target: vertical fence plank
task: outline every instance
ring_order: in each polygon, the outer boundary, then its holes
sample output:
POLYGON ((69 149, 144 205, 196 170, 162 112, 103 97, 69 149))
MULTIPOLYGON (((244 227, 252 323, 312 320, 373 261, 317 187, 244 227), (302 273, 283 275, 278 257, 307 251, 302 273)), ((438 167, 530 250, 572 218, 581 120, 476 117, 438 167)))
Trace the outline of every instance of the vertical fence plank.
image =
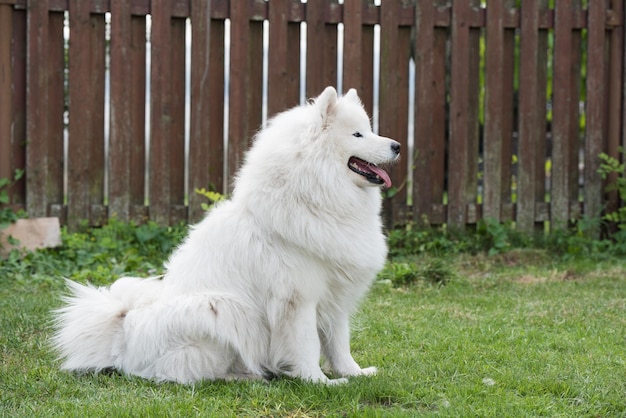
POLYGON ((547 0, 531 0, 521 4, 520 86, 519 93, 519 152, 516 226, 519 230, 526 233, 531 233, 535 227, 536 207, 539 200, 543 201, 543 189, 544 177, 539 175, 544 166, 546 133, 545 128, 545 113, 546 45, 545 33, 542 39, 539 28, 539 13, 547 8, 547 0))
POLYGON ((224 58, 225 25, 223 20, 213 20, 211 30, 210 73, 210 103, 209 107, 211 115, 210 135, 209 139, 210 143, 209 176, 209 184, 217 191, 221 193, 226 193, 227 188, 224 184, 225 153, 224 144, 224 108, 225 80, 224 67, 225 63, 224 58))
MULTIPOLYGON (((592 218, 596 218, 600 216, 602 209, 603 181, 598 171, 601 161, 598 155, 605 150, 604 139, 607 133, 606 117, 607 95, 607 88, 605 75, 607 71, 606 39, 605 32, 606 1, 598 0, 589 3, 588 12, 587 59, 586 118, 586 133, 584 158, 585 166, 584 181, 585 185, 584 200, 585 215, 592 218)), ((592 232, 595 237, 599 237, 599 229, 592 232)))
POLYGON ((413 183, 413 219, 420 225, 429 225, 432 219, 433 187, 431 164, 435 151, 435 141, 433 129, 434 120, 430 110, 434 110, 434 102, 435 72, 434 65, 435 55, 434 24, 434 6, 432 0, 418 0, 415 9, 415 38, 420 41, 415 42, 415 99, 414 155, 409 157, 414 162, 413 183))
POLYGON ((249 100, 249 67, 247 49, 250 40, 248 14, 248 7, 246 2, 230 2, 230 38, 231 42, 230 47, 229 101, 228 144, 227 176, 229 183, 241 163, 243 155, 248 145, 248 134, 252 128, 248 126, 246 117, 249 100))
POLYGON ((381 135, 393 138, 402 144, 402 150, 401 159, 388 171, 394 183, 394 187, 397 192, 393 200, 389 199, 385 200, 384 215, 389 226, 401 218, 402 206, 406 206, 406 188, 407 172, 406 168, 407 136, 406 120, 408 100, 408 54, 410 50, 410 45, 406 43, 405 34, 401 32, 399 25, 399 14, 402 3, 396 0, 381 3, 380 75, 379 130, 381 135))
POLYGON ((13 178, 12 153, 12 117, 13 113, 12 90, 13 71, 12 70, 12 54, 11 41, 13 33, 12 21, 13 19, 12 13, 13 9, 12 5, 4 4, 0 4, 0 179, 4 178, 9 179, 13 178))
POLYGON ((268 85, 268 117, 281 111, 285 110, 288 105, 287 93, 288 91, 289 78, 299 74, 289 74, 287 66, 288 58, 287 50, 288 38, 288 22, 287 17, 289 0, 273 0, 269 5, 269 30, 268 85))
POLYGON ((48 149, 48 166, 47 199, 50 203, 48 207, 48 214, 63 219, 64 215, 63 201, 64 189, 64 126, 65 92, 64 76, 65 68, 65 55, 63 38, 64 24, 64 13, 52 12, 49 15, 49 39, 54 41, 49 45, 48 56, 49 67, 48 82, 49 107, 48 112, 48 135, 49 140, 48 149))
MULTIPOLYGON (((466 156, 467 166, 467 170, 466 175, 463 181, 464 185, 466 205, 466 224, 475 224, 482 216, 481 211, 481 206, 477 205, 479 157, 479 143, 481 138, 479 114, 480 106, 479 98, 481 89, 480 84, 480 47, 481 29, 480 25, 470 25, 469 32, 469 59, 468 78, 469 82, 468 89, 467 128, 467 148, 468 152, 466 156)), ((472 21, 476 21, 480 11, 480 0, 471 0, 468 9, 468 16, 472 21)))
POLYGON ((109 170, 109 217, 114 216, 123 221, 128 221, 130 216, 130 184, 131 174, 130 170, 132 129, 131 118, 131 62, 130 58, 131 36, 131 18, 129 2, 121 0, 111 0, 111 32, 110 115, 109 170))
POLYGON ((131 108, 130 115, 132 133, 130 147, 130 181, 129 185, 130 191, 130 219, 136 222, 142 222, 147 218, 146 193, 147 186, 146 181, 146 168, 147 164, 146 153, 146 24, 146 16, 132 16, 131 21, 131 40, 130 57, 131 65, 130 74, 131 84, 127 87, 130 91, 131 108))
POLYGON ((483 158, 484 164, 484 190, 483 213, 486 218, 492 218, 500 222, 500 216, 502 201, 502 144, 506 140, 502 125, 504 113, 503 105, 504 93, 504 20, 505 4, 501 1, 489 2, 486 32, 486 63, 485 86, 485 121, 483 158))
POLYGON ((372 118, 374 107, 374 25, 367 25, 362 27, 362 38, 361 71, 362 88, 359 92, 359 96, 368 114, 372 118))
POLYGON ((400 6, 400 0, 392 0, 381 3, 380 10, 380 72, 379 76, 380 90, 379 115, 380 120, 379 123, 381 134, 389 136, 393 136, 395 140, 401 140, 398 136, 398 115, 400 102, 400 98, 396 96, 400 83, 398 73, 402 71, 399 67, 400 61, 397 54, 399 48, 398 21, 398 10, 400 6))
POLYGON ((448 37, 447 28, 435 27, 435 18, 436 6, 432 0, 419 0, 416 6, 415 25, 415 50, 416 77, 415 86, 415 122, 414 139, 415 149, 412 158, 414 167, 413 178, 413 219, 420 225, 427 226, 433 223, 443 223, 445 219, 440 216, 444 193, 445 171, 446 111, 446 45, 448 37))
MULTIPOLYGON (((514 150, 514 131, 518 128, 514 126, 517 111, 515 101, 515 77, 516 53, 516 29, 506 28, 504 32, 503 42, 504 46, 503 67, 503 95, 502 124, 503 140, 501 152, 502 160, 501 168, 502 172, 501 191, 501 221, 512 221, 514 216, 514 210, 512 202, 513 174, 513 152, 517 153, 518 148, 514 150)), ((515 1, 508 1, 505 6, 504 15, 506 17, 513 15, 516 11, 514 7, 515 1)))
POLYGON ((109 160, 109 216, 114 216, 124 221, 133 220, 139 222, 144 221, 145 187, 145 80, 146 32, 145 17, 132 17, 129 2, 117 0, 113 0, 111 4, 112 21, 111 38, 110 127, 109 160))
POLYGON ((551 179, 551 226, 555 228, 562 228, 566 226, 570 218, 570 202, 576 196, 572 196, 572 184, 577 180, 571 154, 578 141, 577 131, 572 132, 573 123, 578 123, 577 113, 578 99, 577 91, 575 87, 576 77, 575 72, 578 65, 575 59, 575 50, 576 42, 573 32, 573 15, 575 1, 570 2, 557 2, 555 8, 555 29, 554 66, 553 87, 554 85, 552 168, 551 179))
POLYGON ((512 6, 512 1, 501 2, 497 1, 489 4, 486 34, 485 117, 484 148, 483 152, 484 170, 484 189, 483 212, 484 217, 501 221, 503 204, 507 203, 510 199, 511 181, 511 155, 513 100, 512 94, 513 80, 514 39, 510 30, 505 30, 504 21, 512 6))
MULTIPOLYGON (((447 105, 449 60, 448 59, 447 46, 449 35, 447 27, 435 27, 434 32, 432 83, 432 138, 424 138, 419 141, 431 141, 430 169, 431 173, 432 196, 430 203, 431 217, 430 222, 440 224, 445 222, 446 216, 443 203, 446 190, 446 138, 448 131, 448 109, 447 105)), ((439 0, 437 5, 442 6, 445 0, 439 0)))
POLYGON ((261 122, 262 62, 263 49, 262 45, 263 33, 262 22, 249 22, 249 5, 245 2, 230 2, 231 32, 229 99, 229 111, 228 154, 227 169, 229 183, 242 162, 244 152, 247 148, 252 135, 261 122))
MULTIPOLYGON (((396 95, 396 99, 398 102, 398 112, 395 129, 396 133, 391 135, 402 145, 402 151, 401 158, 389 168, 390 175, 393 176, 397 190, 392 190, 393 204, 393 223, 399 225, 404 223, 407 218, 409 210, 407 204, 408 188, 411 187, 411 180, 412 166, 409 171, 409 163, 410 159, 408 141, 409 109, 409 62, 412 54, 411 49, 411 34, 412 28, 409 26, 402 26, 399 24, 397 28, 398 33, 397 56, 397 61, 398 89, 396 95)), ((406 0, 401 3, 401 7, 397 10, 398 16, 398 21, 402 9, 408 8, 410 2, 406 0)), ((381 133, 386 136, 384 132, 381 133)))
POLYGON ((308 97, 315 97, 321 93, 326 86, 336 86, 337 82, 337 25, 325 23, 326 9, 337 4, 336 0, 330 0, 307 3, 307 20, 306 95, 308 97))
POLYGON ((104 16, 100 16, 102 23, 90 14, 90 4, 79 0, 71 0, 69 4, 71 42, 69 46, 69 109, 70 115, 68 157, 68 225, 74 229, 84 220, 88 221, 92 218, 91 205, 102 201, 103 173, 102 159, 103 147, 103 128, 102 115, 104 100, 102 94, 104 87, 104 16))
POLYGON ((172 132, 172 122, 173 116, 171 82, 172 78, 171 51, 172 28, 169 2, 152 2, 151 59, 151 113, 149 155, 149 195, 150 219, 162 224, 170 224, 170 190, 171 186, 170 177, 170 140, 172 132))
POLYGON ((342 83, 344 92, 354 87, 361 95, 364 91, 364 86, 362 74, 364 70, 362 63, 363 43, 363 8, 367 6, 362 1, 356 0, 354 1, 348 1, 344 3, 344 34, 343 57, 343 78, 342 83))
POLYGON ((297 104, 299 96, 300 62, 300 23, 288 23, 290 0, 280 0, 269 3, 269 44, 268 77, 268 118, 273 115, 297 104))
POLYGON ((263 80, 262 76, 263 72, 263 21, 249 21, 250 40, 247 50, 247 60, 249 67, 249 85, 247 111, 247 122, 248 130, 244 138, 248 146, 251 142, 253 136, 262 124, 263 90, 263 80))
MULTIPOLYGON (((620 155, 618 146, 626 147, 626 77, 625 42, 624 37, 626 33, 624 29, 625 13, 624 0, 611 0, 611 8, 615 16, 615 22, 622 22, 612 27, 608 35, 610 39, 609 54, 609 66, 608 77, 609 81, 608 96, 609 100, 607 114, 608 119, 607 148, 608 154, 616 158, 621 158, 624 162, 624 157, 620 155), (623 111, 619 111, 623 105, 623 111)), ((620 201, 617 191, 613 191, 608 194, 606 202, 606 212, 610 213, 618 210, 621 204, 626 204, 620 201)))
POLYGON ((90 182, 88 187, 89 201, 89 218, 91 225, 101 225, 106 219, 106 210, 104 204, 104 174, 105 156, 104 133, 105 54, 105 19, 104 14, 91 14, 90 20, 89 41, 90 45, 89 70, 89 87, 91 91, 92 109, 88 138, 90 138, 89 150, 90 154, 88 168, 90 182))
POLYGON ((49 47, 48 28, 48 1, 42 0, 31 4, 27 12, 28 49, 27 54, 27 95, 26 102, 27 110, 26 119, 27 123, 26 132, 27 153, 26 158, 26 179, 27 183, 26 196, 27 210, 29 217, 41 217, 47 215, 48 204, 46 191, 48 167, 47 153, 48 149, 48 111, 47 56, 49 47))
POLYGON ((468 115, 468 87, 469 81, 467 68, 469 64, 469 24, 467 20, 468 6, 463 2, 458 2, 452 5, 451 52, 450 118, 450 127, 448 177, 448 209, 447 220, 449 225, 454 228, 461 229, 465 227, 467 197, 464 182, 468 168, 467 154, 469 153, 466 128, 468 115))
MULTIPOLYGON (((196 222, 200 219, 203 213, 201 206, 204 198, 194 191, 198 188, 209 188, 210 178, 209 174, 211 153, 223 149, 223 136, 219 137, 218 143, 212 138, 210 128, 216 123, 223 124, 223 114, 221 119, 216 120, 211 114, 218 111, 211 106, 211 95, 220 94, 211 88, 211 66, 212 62, 211 51, 213 39, 211 32, 210 2, 200 1, 191 1, 191 8, 192 41, 191 50, 191 92, 189 154, 189 222, 196 222), (212 149, 215 144, 218 148, 212 149)), ((223 88, 220 96, 223 101, 223 88)), ((214 71, 220 72, 219 67, 214 71)), ((223 60, 221 70, 223 74, 223 60)))
MULTIPOLYGON (((549 31, 546 29, 540 29, 538 37, 537 57, 538 67, 536 81, 538 86, 537 99, 536 97, 537 119, 538 123, 534 126, 536 130, 536 134, 537 141, 534 143, 536 164, 535 169, 535 228, 539 233, 544 233, 545 229, 545 222, 549 211, 547 209, 547 184, 548 180, 547 165, 547 145, 548 131, 546 97, 548 82, 548 67, 549 31), (543 216, 539 217, 540 211, 543 216)), ((540 0, 540 14, 548 9, 548 4, 547 0, 540 0)))
POLYGON ((169 177, 170 183, 170 212, 169 223, 174 224, 187 220, 187 208, 185 204, 185 86, 185 80, 186 20, 181 18, 172 18, 171 22, 170 55, 169 60, 171 67, 171 82, 170 91, 171 109, 170 113, 171 117, 170 138, 167 139, 170 164, 170 173, 169 177))
POLYGON ((356 0, 344 2, 344 16, 343 77, 342 84, 344 92, 354 87, 357 91, 364 107, 371 117, 373 114, 373 90, 374 42, 374 25, 363 23, 364 14, 368 9, 376 7, 371 0, 356 0))
POLYGON ((473 76, 476 71, 473 64, 472 53, 474 43, 470 34, 470 22, 471 4, 464 2, 455 2, 452 7, 451 50, 450 121, 449 159, 448 170, 448 224, 454 229, 464 229, 467 218, 467 205, 474 201, 475 190, 474 186, 476 179, 475 143, 476 137, 474 123, 476 108, 470 104, 473 99, 471 93, 472 85, 476 88, 476 81, 473 76))
MULTIPOLYGON (((613 93, 610 98, 611 102, 611 113, 609 116, 609 129, 611 137, 615 134, 617 143, 626 149, 626 50, 626 24, 622 23, 622 25, 614 27, 612 31, 610 40, 611 44, 611 85, 610 89, 613 93), (619 110, 620 104, 622 109, 621 114, 619 110), (621 138, 618 136, 621 129, 621 138), (621 101, 620 98, 620 90, 621 92, 621 101)), ((617 0, 611 0, 611 7, 615 13, 617 22, 624 22, 626 19, 626 5, 623 1, 617 0)))
MULTIPOLYGON (((567 154, 569 170, 567 186, 568 187, 570 215, 570 219, 579 219, 581 216, 581 207, 580 200, 582 196, 580 188, 585 186, 582 182, 580 167, 580 159, 583 148, 581 125, 580 109, 582 78, 582 26, 577 24, 572 33, 571 76, 569 90, 572 95, 572 99, 569 111, 571 115, 570 119, 569 136, 571 142, 567 154)), ((575 16, 582 15, 582 4, 580 0, 574 0, 572 6, 575 16)))
POLYGON ((363 33, 362 29, 363 9, 364 5, 362 1, 357 0, 355 1, 348 1, 344 3, 344 22, 343 69, 343 78, 342 83, 344 92, 354 87, 360 94, 363 90, 361 57, 363 44, 363 33))
MULTIPOLYGON (((12 159, 13 169, 26 169, 26 97, 27 91, 26 87, 27 71, 27 14, 25 10, 13 10, 13 26, 12 53, 13 57, 12 64, 13 68, 12 129, 12 159)), ((9 188, 12 205, 25 210, 26 208, 26 179, 23 177, 9 188)))
POLYGON ((431 214, 433 223, 444 223, 446 215, 443 204, 446 191, 446 137, 448 130, 448 118, 447 99, 448 89, 446 83, 448 78, 446 68, 448 60, 447 54, 448 30, 444 28, 435 28, 435 51, 433 59, 433 109, 432 151, 430 165, 432 185, 431 214))
POLYGON ((57 13, 48 13, 48 2, 42 2, 32 6, 28 13, 28 32, 29 36, 27 78, 27 137, 27 200, 29 217, 53 215, 60 216, 60 208, 62 204, 63 182, 62 173, 62 156, 63 134, 62 126, 63 98, 63 57, 62 16, 57 13), (54 71, 52 65, 58 70, 54 71))
POLYGON ((301 24, 298 22, 289 22, 287 29, 287 71, 288 77, 284 87, 286 94, 286 99, 287 107, 291 107, 299 104, 300 94, 300 81, 301 65, 300 61, 301 53, 301 24))
POLYGON ((132 74, 131 47, 131 22, 130 3, 123 0, 111 0, 111 24, 110 93, 110 131, 109 154, 109 217, 113 216, 123 221, 128 221, 130 217, 130 208, 131 196, 130 183, 132 178, 131 165, 132 140, 134 135, 131 117, 132 74))

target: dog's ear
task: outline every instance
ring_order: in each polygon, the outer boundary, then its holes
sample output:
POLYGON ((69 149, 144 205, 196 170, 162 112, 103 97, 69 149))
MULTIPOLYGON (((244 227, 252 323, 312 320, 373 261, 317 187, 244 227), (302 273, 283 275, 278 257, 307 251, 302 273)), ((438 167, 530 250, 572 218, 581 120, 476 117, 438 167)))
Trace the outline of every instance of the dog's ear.
POLYGON ((360 105, 362 104, 360 99, 358 96, 356 89, 352 88, 343 96, 347 99, 351 101, 360 105))
POLYGON ((337 92, 333 87, 329 86, 315 99, 315 104, 318 108, 320 112, 322 119, 324 127, 333 119, 336 111, 336 106, 338 98, 337 92))

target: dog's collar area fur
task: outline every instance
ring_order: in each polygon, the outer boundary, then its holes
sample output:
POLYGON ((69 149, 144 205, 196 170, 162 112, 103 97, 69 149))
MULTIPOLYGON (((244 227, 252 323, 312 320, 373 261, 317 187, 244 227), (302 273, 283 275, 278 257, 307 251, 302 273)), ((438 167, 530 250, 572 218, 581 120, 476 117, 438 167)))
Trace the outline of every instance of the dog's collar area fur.
POLYGON ((391 180, 387 172, 383 169, 374 164, 354 156, 351 156, 348 162, 348 167, 354 172, 366 178, 371 183, 378 185, 385 185, 385 187, 390 188, 392 184, 391 180))

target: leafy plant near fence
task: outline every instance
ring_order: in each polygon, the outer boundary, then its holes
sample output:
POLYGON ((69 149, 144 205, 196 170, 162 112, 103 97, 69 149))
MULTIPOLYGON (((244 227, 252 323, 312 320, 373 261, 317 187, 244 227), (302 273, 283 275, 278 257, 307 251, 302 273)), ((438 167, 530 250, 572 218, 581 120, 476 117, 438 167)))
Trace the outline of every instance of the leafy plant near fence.
MULTIPOLYGON (((622 202, 626 202, 626 163, 622 162, 617 158, 610 156, 605 153, 601 153, 600 157, 603 161, 600 167, 599 172, 606 181, 612 175, 616 175, 616 180, 607 186, 607 191, 617 191, 620 199, 622 202)), ((603 218, 608 221, 616 223, 621 231, 626 231, 626 206, 622 206, 615 211, 605 214, 603 218)), ((618 151, 626 158, 626 154, 621 146, 618 151)))
POLYGON ((208 190, 204 188, 197 188, 194 192, 208 199, 208 203, 204 202, 201 203, 201 206, 204 211, 208 211, 212 208, 214 204, 218 203, 218 202, 226 199, 226 195, 224 195, 218 192, 208 190))
POLYGON ((8 206, 11 203, 8 189, 24 176, 24 170, 16 170, 13 179, 5 178, 0 178, 0 230, 4 229, 11 223, 24 216, 24 212, 15 212, 12 208, 8 206))

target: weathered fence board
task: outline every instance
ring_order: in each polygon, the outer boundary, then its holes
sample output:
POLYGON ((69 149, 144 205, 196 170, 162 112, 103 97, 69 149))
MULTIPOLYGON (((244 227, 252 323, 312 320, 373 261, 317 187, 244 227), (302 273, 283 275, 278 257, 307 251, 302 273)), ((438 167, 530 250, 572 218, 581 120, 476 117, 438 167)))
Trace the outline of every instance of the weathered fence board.
POLYGON ((576 1, 565 3, 558 3, 555 10, 554 85, 554 109, 560 109, 553 112, 553 133, 551 187, 551 219, 556 227, 563 227, 570 219, 570 203, 576 197, 572 194, 576 179, 575 143, 577 142, 577 128, 573 124, 578 122, 578 103, 576 99, 578 95, 578 84, 579 62, 576 58, 576 47, 579 43, 578 38, 574 33, 573 10, 576 1))
POLYGON ((364 11, 374 4, 367 1, 353 1, 344 3, 344 43, 343 66, 343 78, 342 83, 344 91, 348 91, 351 88, 356 88, 367 111, 371 116, 373 109, 373 45, 374 41, 373 37, 374 25, 364 25, 364 11))
POLYGON ((560 0, 551 9, 547 0, 483 2, 476 0, 386 0, 378 7, 373 0, 323 0, 304 3, 298 0, 203 1, 37 0, 0 0, 0 177, 10 177, 16 169, 25 168, 26 178, 10 188, 12 204, 34 216, 58 216, 73 228, 84 219, 96 226, 112 216, 140 222, 150 218, 163 224, 200 219, 204 198, 193 191, 200 186, 228 194, 244 153, 263 119, 300 102, 302 88, 306 97, 315 97, 328 85, 337 85, 344 92, 356 86, 368 112, 375 116, 380 134, 398 139, 403 145, 402 161, 390 168, 394 186, 384 210, 389 223, 443 224, 460 229, 487 217, 503 222, 514 221, 518 229, 528 232, 567 225, 572 218, 594 216, 622 205, 616 193, 606 193, 598 172, 600 151, 619 158, 618 145, 626 143, 624 63, 624 2, 560 0))
POLYGON ((48 196, 48 200, 51 204, 48 208, 49 213, 59 217, 64 211, 63 201, 64 197, 64 110, 65 106, 64 91, 64 46, 61 40, 64 26, 64 18, 62 13, 50 13, 49 18, 49 38, 55 41, 49 45, 48 56, 48 65, 50 69, 48 73, 48 87, 49 91, 48 102, 48 131, 47 160, 48 182, 46 186, 46 192, 48 196))
POLYGON ((546 110, 545 101, 547 62, 547 34, 545 30, 539 29, 540 16, 544 13, 547 7, 547 0, 530 0, 522 4, 521 13, 519 114, 519 133, 517 205, 516 221, 519 229, 529 234, 537 227, 543 229, 543 224, 536 223, 537 205, 545 200, 545 152, 546 130, 546 110))
MULTIPOLYGON (((12 82, 13 81, 11 44, 7 42, 0 44, 0 72, 3 76, 0 79, 0 137, 11 138, 11 130, 13 109, 12 96, 12 82)), ((12 141, 0 141, 0 178, 10 178, 13 176, 12 163, 12 141)), ((0 5, 0 37, 11 37, 13 29, 12 24, 12 8, 8 5, 0 5)))
MULTIPOLYGON (((609 71, 606 80, 608 88, 608 97, 609 103, 606 111, 608 119, 608 131, 606 139, 607 154, 616 158, 620 158, 618 150, 620 144, 626 151, 626 76, 625 72, 626 66, 624 31, 625 14, 623 1, 611 0, 611 9, 607 15, 607 22, 610 29, 609 58, 609 71)), ((619 197, 617 191, 611 191, 606 201, 606 211, 611 212, 616 211, 620 205, 619 197)), ((616 178, 612 175, 611 180, 616 178)))
POLYGON ((49 132, 47 124, 48 118, 48 93, 47 74, 44 70, 47 66, 43 59, 48 49, 49 34, 48 29, 48 7, 47 2, 43 1, 31 5, 27 17, 27 36, 30 41, 27 46, 27 89, 26 106, 27 110, 26 119, 27 123, 26 140, 30 144, 26 148, 26 162, 28 167, 26 200, 28 205, 28 212, 30 216, 46 216, 48 207, 46 188, 48 174, 47 165, 47 133, 49 132))
POLYGON ((269 114, 274 114, 287 109, 299 101, 300 57, 300 26, 288 23, 289 0, 278 0, 268 4, 269 10, 269 40, 267 104, 269 114))
POLYGON ((155 2, 152 6, 152 26, 160 29, 151 31, 151 66, 150 70, 151 96, 150 108, 151 116, 150 131, 151 135, 148 172, 150 180, 149 184, 150 218, 159 223, 166 224, 170 222, 171 189, 170 174, 171 170, 170 147, 174 143, 172 122, 175 110, 172 101, 172 80, 174 76, 172 61, 173 57, 172 50, 183 45, 173 45, 171 7, 165 2, 155 2))
POLYGON ((139 221, 145 217, 144 205, 145 183, 145 142, 146 30, 145 18, 132 16, 129 2, 122 0, 112 0, 111 5, 111 20, 118 23, 111 26, 111 131, 109 143, 109 214, 123 221, 134 220, 139 221))
POLYGON ((450 98, 450 126, 448 176, 448 208, 447 221, 454 228, 462 229, 469 220, 469 205, 476 203, 476 180, 477 164, 476 157, 478 148, 477 135, 478 123, 477 119, 478 105, 478 98, 476 92, 478 88, 478 39, 476 29, 470 24, 475 17, 477 2, 455 2, 452 9, 451 32, 451 75, 450 98))
MULTIPOLYGON (((88 3, 78 0, 71 0, 69 6, 70 10, 71 40, 69 47, 69 112, 68 164, 67 221, 70 226, 75 227, 83 220, 89 219, 93 223, 100 224, 104 215, 102 210, 104 203, 104 88, 105 56, 104 43, 100 40, 104 38, 104 15, 91 15, 88 3)), ((62 138, 55 135, 57 142, 62 138)), ((50 39, 61 39, 58 36, 50 39)))
MULTIPOLYGON (((209 116, 212 121, 209 131, 209 144, 210 150, 209 167, 209 180, 208 185, 213 187, 217 191, 221 193, 227 193, 223 186, 224 180, 224 168, 225 164, 224 149, 224 120, 225 106, 224 102, 225 86, 225 80, 224 67, 225 63, 224 52, 225 48, 224 21, 213 20, 211 32, 212 43, 211 48, 211 56, 209 64, 210 90, 210 112, 209 116)), ((200 182, 195 185, 208 184, 200 182)))
POLYGON ((327 8, 339 8, 338 4, 335 0, 331 0, 327 2, 315 2, 307 3, 307 48, 306 97, 316 97, 327 85, 336 85, 337 81, 337 23, 327 22, 327 8))
POLYGON ((263 32, 262 21, 250 21, 248 4, 243 2, 230 2, 230 37, 231 41, 230 56, 229 110, 228 151, 227 168, 228 178, 232 179, 242 160, 242 155, 249 145, 253 133, 261 123, 262 94, 262 76, 263 32))
POLYGON ((511 150, 513 135, 512 119, 513 113, 513 77, 514 42, 512 30, 505 29, 504 24, 506 16, 512 8, 512 1, 500 2, 492 2, 489 12, 492 17, 487 21, 486 32, 486 39, 485 108, 484 119, 485 123, 483 157, 484 169, 483 216, 502 221, 502 206, 510 203, 511 193, 511 150))
MULTIPOLYGON (((607 52, 605 48, 587 49, 588 59, 587 71, 586 124, 587 131, 584 151, 585 179, 584 199, 585 205, 585 214, 590 217, 596 217, 600 215, 602 210, 602 180, 598 171, 600 164, 599 154, 606 149, 603 142, 607 132, 605 116, 607 103, 607 87, 605 81, 607 72, 606 57, 607 52)), ((587 38, 589 45, 605 45, 605 19, 606 1, 597 1, 589 3, 588 32, 587 38)))
MULTIPOLYGON (((189 159, 189 185, 203 185, 208 188, 210 183, 218 181, 221 189, 222 178, 223 130, 214 128, 223 125, 223 99, 224 95, 223 84, 223 59, 218 59, 223 53, 223 36, 218 35, 224 29, 217 24, 213 25, 211 19, 211 2, 200 2, 194 1, 191 5, 191 19, 194 23, 192 27, 191 76, 189 159), (219 154, 219 160, 211 160, 212 153, 219 154), (211 55, 212 48, 216 48, 218 55, 211 55), (219 176, 214 169, 213 165, 218 166, 219 176), (214 63, 221 64, 221 67, 211 67, 214 63), (217 96, 219 101, 211 100, 212 96, 217 96), (213 31, 216 25, 220 32, 213 31), (221 38, 221 49, 218 43, 221 38), (215 56, 215 63, 211 62, 215 56)), ((202 217, 201 196, 190 189, 188 199, 189 219, 192 223, 197 221, 202 217)))
POLYGON ((123 0, 111 0, 111 20, 117 23, 111 28, 111 51, 110 66, 111 70, 110 107, 109 175, 109 190, 112 195, 117 196, 109 205, 110 214, 125 222, 130 219, 130 209, 131 193, 130 182, 132 177, 131 166, 132 139, 134 134, 131 114, 132 96, 132 76, 131 57, 132 39, 130 3, 123 0))
POLYGON ((438 184, 436 176, 438 166, 436 144, 445 142, 445 138, 435 137, 434 129, 438 121, 434 114, 428 111, 437 109, 436 102, 439 97, 437 89, 442 80, 436 78, 439 72, 436 66, 436 30, 433 24, 435 13, 435 5, 431 2, 422 2, 416 7, 415 20, 415 38, 421 40, 415 43, 415 59, 416 67, 415 90, 420 93, 415 95, 414 137, 415 141, 414 145, 416 149, 413 157, 409 156, 412 160, 414 171, 414 177, 421 179, 412 183, 413 207, 413 218, 421 224, 430 224, 433 217, 432 207, 436 199, 436 189, 439 184, 443 188, 443 180, 438 184))
MULTIPOLYGON (((408 152, 407 132, 409 77, 410 32, 408 27, 401 27, 397 11, 405 6, 404 2, 397 0, 384 2, 381 6, 380 61, 380 72, 385 75, 380 77, 379 130, 385 135, 396 139, 402 146, 404 153, 408 152)), ((395 186, 394 199, 388 201, 385 210, 385 215, 388 221, 392 221, 396 216, 398 219, 406 217, 406 208, 407 188, 406 180, 407 176, 406 163, 402 162, 390 168, 389 173, 394 180, 395 186)))

